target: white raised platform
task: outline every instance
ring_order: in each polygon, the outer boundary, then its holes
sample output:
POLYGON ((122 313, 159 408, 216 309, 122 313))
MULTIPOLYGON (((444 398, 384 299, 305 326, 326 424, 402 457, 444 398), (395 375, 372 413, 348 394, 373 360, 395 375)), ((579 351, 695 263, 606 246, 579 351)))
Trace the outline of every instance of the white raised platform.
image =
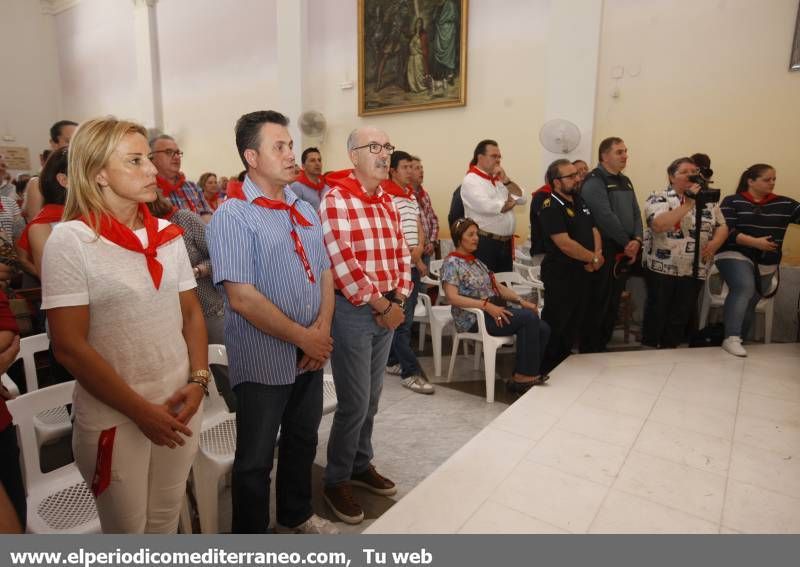
POLYGON ((647 351, 572 356, 554 372, 548 386, 534 388, 505 411, 367 529, 364 533, 663 533, 800 533, 800 345, 796 344, 748 345, 749 358, 739 360, 718 348, 647 351))

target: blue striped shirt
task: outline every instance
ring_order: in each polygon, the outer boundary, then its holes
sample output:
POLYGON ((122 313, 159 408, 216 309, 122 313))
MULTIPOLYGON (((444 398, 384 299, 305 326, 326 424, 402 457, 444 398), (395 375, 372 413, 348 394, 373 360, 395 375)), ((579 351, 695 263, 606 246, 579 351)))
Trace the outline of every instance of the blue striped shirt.
POLYGON ((212 263, 214 283, 220 287, 225 299, 225 340, 229 362, 230 381, 232 386, 245 382, 253 382, 268 385, 287 385, 293 383, 297 374, 297 347, 261 331, 233 310, 222 285, 224 281, 251 284, 290 319, 305 327, 310 326, 318 316, 321 300, 320 275, 330 268, 330 261, 323 243, 322 230, 318 216, 311 205, 298 199, 290 189, 284 187, 284 195, 287 205, 297 202, 296 209, 313 224, 309 227, 295 226, 315 277, 315 283, 311 283, 297 254, 290 233, 292 226, 288 211, 268 209, 252 204, 253 200, 265 194, 246 176, 243 188, 246 200, 228 199, 216 210, 208 229, 209 251, 212 263))

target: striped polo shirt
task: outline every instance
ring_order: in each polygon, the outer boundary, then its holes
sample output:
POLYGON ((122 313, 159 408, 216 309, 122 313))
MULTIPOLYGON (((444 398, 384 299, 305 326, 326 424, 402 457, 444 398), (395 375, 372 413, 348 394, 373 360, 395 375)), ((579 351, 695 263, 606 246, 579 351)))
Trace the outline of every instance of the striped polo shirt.
POLYGON ((267 209, 252 203, 254 199, 265 195, 247 176, 243 185, 244 199, 227 199, 216 211, 208 228, 209 251, 212 263, 214 283, 218 285, 225 299, 225 342, 228 355, 231 386, 247 382, 269 385, 290 385, 301 371, 297 367, 297 347, 261 331, 232 309, 222 284, 226 281, 251 284, 290 319, 305 327, 310 326, 317 318, 321 302, 321 274, 330 268, 330 261, 325 247, 319 218, 310 204, 298 199, 290 189, 284 188, 284 200, 313 224, 309 227, 294 225, 305 251, 316 281, 310 281, 295 249, 291 234, 292 225, 288 211, 267 209))
POLYGON ((790 223, 800 224, 800 203, 792 198, 771 194, 760 202, 754 202, 748 193, 738 193, 725 197, 720 206, 729 230, 729 237, 717 254, 716 259, 734 258, 751 259, 754 253, 758 255, 757 261, 759 265, 772 266, 779 264, 781 259, 781 250, 787 228, 790 223), (778 246, 775 252, 764 252, 737 244, 735 236, 740 233, 758 238, 770 235, 778 246))

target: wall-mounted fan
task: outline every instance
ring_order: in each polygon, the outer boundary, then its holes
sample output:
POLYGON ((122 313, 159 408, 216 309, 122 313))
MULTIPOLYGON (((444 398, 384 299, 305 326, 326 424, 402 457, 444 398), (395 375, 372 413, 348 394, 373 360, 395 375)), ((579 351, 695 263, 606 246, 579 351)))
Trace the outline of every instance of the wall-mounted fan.
POLYGON ((302 112, 298 120, 298 127, 304 135, 321 141, 324 137, 327 127, 327 121, 322 113, 314 110, 302 112))
POLYGON ((566 154, 576 149, 581 139, 581 135, 580 130, 576 124, 564 119, 554 119, 545 123, 540 130, 539 137, 541 143, 549 152, 566 154))

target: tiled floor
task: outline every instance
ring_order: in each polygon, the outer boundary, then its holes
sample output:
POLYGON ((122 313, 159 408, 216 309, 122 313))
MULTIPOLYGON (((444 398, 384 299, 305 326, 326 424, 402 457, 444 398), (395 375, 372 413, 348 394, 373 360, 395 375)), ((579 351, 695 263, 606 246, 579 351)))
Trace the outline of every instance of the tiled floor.
POLYGON ((400 500, 365 530, 370 533, 627 533, 631 532, 726 533, 800 533, 800 344, 748 345, 749 358, 737 359, 717 348, 625 352, 571 357, 553 373, 548 386, 535 388, 501 414, 502 406, 464 401, 443 387, 429 400, 388 387, 390 401, 379 414, 377 463, 401 480, 400 500), (441 452, 419 462, 419 475, 405 479, 401 464, 439 446, 431 438, 442 438, 441 452), (492 422, 437 468, 436 458, 487 422, 492 422))

